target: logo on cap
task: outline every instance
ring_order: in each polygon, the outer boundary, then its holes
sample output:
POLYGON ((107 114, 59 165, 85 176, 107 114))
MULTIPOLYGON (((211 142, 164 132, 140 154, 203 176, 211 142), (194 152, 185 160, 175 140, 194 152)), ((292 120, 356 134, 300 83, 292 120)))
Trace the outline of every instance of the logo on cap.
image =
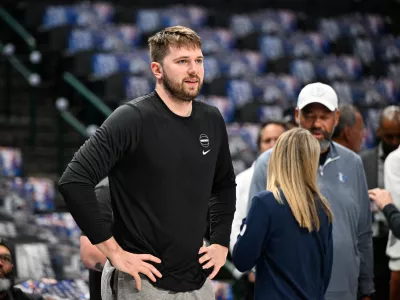
POLYGON ((312 96, 317 97, 321 97, 323 96, 325 92, 323 87, 319 86, 314 86, 310 92, 312 96))

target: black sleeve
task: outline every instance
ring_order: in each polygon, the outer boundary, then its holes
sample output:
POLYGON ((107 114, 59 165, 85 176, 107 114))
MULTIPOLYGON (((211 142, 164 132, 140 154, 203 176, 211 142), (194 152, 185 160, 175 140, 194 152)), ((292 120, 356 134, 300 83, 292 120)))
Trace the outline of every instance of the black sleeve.
POLYGON ((390 230, 392 230, 393 233, 396 238, 400 239, 400 212, 396 207, 394 204, 388 204, 383 208, 383 212, 388 222, 390 230))
POLYGON ((210 222, 210 244, 218 244, 229 248, 231 228, 235 211, 236 199, 236 189, 235 176, 230 152, 226 127, 223 119, 218 110, 218 124, 221 142, 218 154, 216 168, 213 182, 212 193, 209 206, 210 222))
POLYGON ((139 110, 134 106, 127 104, 116 109, 99 128, 94 135, 90 137, 74 156, 74 157, 67 167, 59 182, 59 189, 69 209, 77 224, 88 238, 92 244, 98 244, 112 237, 111 224, 105 220, 101 213, 101 207, 95 193, 94 189, 101 179, 105 178, 112 169, 126 153, 135 149, 140 135, 142 122, 139 110))
MULTIPOLYGON (((104 179, 95 187, 95 192, 97 200, 99 203, 100 208, 100 212, 104 221, 111 224, 113 219, 112 209, 111 204, 111 198, 109 186, 108 177, 104 179)), ((81 234, 82 236, 86 236, 85 235, 82 231, 81 234)))
POLYGON ((111 198, 109 184, 108 177, 104 179, 95 187, 95 192, 98 203, 99 202, 101 217, 103 218, 104 222, 111 224, 113 220, 112 208, 111 203, 111 198))

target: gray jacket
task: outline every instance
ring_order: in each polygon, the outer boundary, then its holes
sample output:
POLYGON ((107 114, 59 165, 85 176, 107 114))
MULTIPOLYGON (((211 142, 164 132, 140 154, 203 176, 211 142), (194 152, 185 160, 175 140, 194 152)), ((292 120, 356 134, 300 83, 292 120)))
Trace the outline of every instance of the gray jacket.
MULTIPOLYGON (((331 280, 326 295, 326 300, 357 300, 357 294, 366 295, 374 292, 373 273, 373 257, 370 202, 368 195, 367 183, 361 159, 358 155, 336 143, 332 143, 324 166, 319 169, 318 176, 319 187, 322 193, 328 200, 334 215, 333 226, 333 262, 331 280)), ((257 159, 250 189, 249 206, 253 198, 257 193, 266 189, 266 177, 267 165, 273 149, 265 152, 257 159)))

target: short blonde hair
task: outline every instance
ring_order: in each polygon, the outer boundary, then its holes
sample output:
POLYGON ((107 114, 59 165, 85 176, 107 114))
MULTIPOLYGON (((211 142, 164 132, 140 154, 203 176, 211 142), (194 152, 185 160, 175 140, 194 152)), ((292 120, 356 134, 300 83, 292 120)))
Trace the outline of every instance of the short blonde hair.
POLYGON ((165 57, 169 52, 169 47, 172 46, 179 47, 177 48, 186 47, 192 49, 196 49, 201 48, 201 39, 197 33, 191 29, 183 26, 175 26, 166 28, 150 37, 148 41, 150 52, 151 61, 161 63, 165 57))
POLYGON ((273 193, 278 202, 283 203, 281 192, 283 193, 292 212, 296 220, 302 228, 307 228, 309 232, 320 229, 320 223, 317 206, 322 207, 326 213, 330 222, 333 216, 329 206, 328 202, 319 190, 317 182, 317 171, 319 163, 320 147, 318 140, 307 130, 300 128, 294 128, 282 134, 277 141, 270 159, 268 167, 267 189, 273 193))

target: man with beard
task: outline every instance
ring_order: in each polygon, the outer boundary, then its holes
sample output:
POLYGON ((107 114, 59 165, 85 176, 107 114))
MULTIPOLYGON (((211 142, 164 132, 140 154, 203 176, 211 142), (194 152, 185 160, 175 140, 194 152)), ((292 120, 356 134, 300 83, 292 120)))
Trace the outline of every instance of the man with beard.
MULTIPOLYGON (((371 215, 367 185, 361 159, 356 153, 332 141, 332 135, 340 117, 337 94, 330 86, 320 83, 313 83, 304 87, 299 94, 296 111, 296 119, 300 127, 308 129, 319 142, 321 147, 320 164, 318 175, 319 186, 322 193, 328 200, 334 215, 333 228, 333 262, 331 280, 326 293, 326 300, 341 300, 370 299, 374 291, 373 274, 371 215)), ((262 154, 257 160, 250 190, 250 202, 257 193, 266 189, 266 172, 269 159, 273 150, 271 149, 262 154)))
POLYGON ((12 255, 9 246, 7 245, 0 238, 0 300, 43 300, 43 297, 39 295, 27 294, 23 292, 19 289, 14 287, 14 277, 13 268, 14 268, 12 255))
POLYGON ((228 251, 231 226, 235 210, 235 178, 224 120, 218 109, 195 100, 203 83, 204 71, 200 37, 191 29, 181 26, 175 26, 164 29, 149 38, 151 69, 156 81, 155 92, 130 101, 116 109, 74 156, 60 180, 59 188, 76 222, 90 241, 108 258, 102 274, 102 299, 165 299, 210 300, 215 298, 211 281, 225 263, 228 251), (113 213, 113 226, 103 218, 94 190, 95 184, 108 175, 113 213), (210 216, 210 246, 203 245, 203 238, 206 232, 208 211, 210 216))
MULTIPOLYGON (((398 148, 400 143, 400 107, 396 106, 388 106, 382 112, 380 116, 379 125, 377 131, 377 136, 380 141, 377 147, 364 151, 360 153, 363 163, 367 179, 368 189, 382 188, 387 188, 384 179, 384 166, 387 156, 398 148)), ((384 215, 378 209, 374 209, 373 228, 374 264, 374 275, 377 299, 389 299, 389 283, 391 279, 389 267, 393 273, 400 271, 400 264, 396 259, 389 262, 389 258, 385 254, 388 243, 389 230, 384 215)))

